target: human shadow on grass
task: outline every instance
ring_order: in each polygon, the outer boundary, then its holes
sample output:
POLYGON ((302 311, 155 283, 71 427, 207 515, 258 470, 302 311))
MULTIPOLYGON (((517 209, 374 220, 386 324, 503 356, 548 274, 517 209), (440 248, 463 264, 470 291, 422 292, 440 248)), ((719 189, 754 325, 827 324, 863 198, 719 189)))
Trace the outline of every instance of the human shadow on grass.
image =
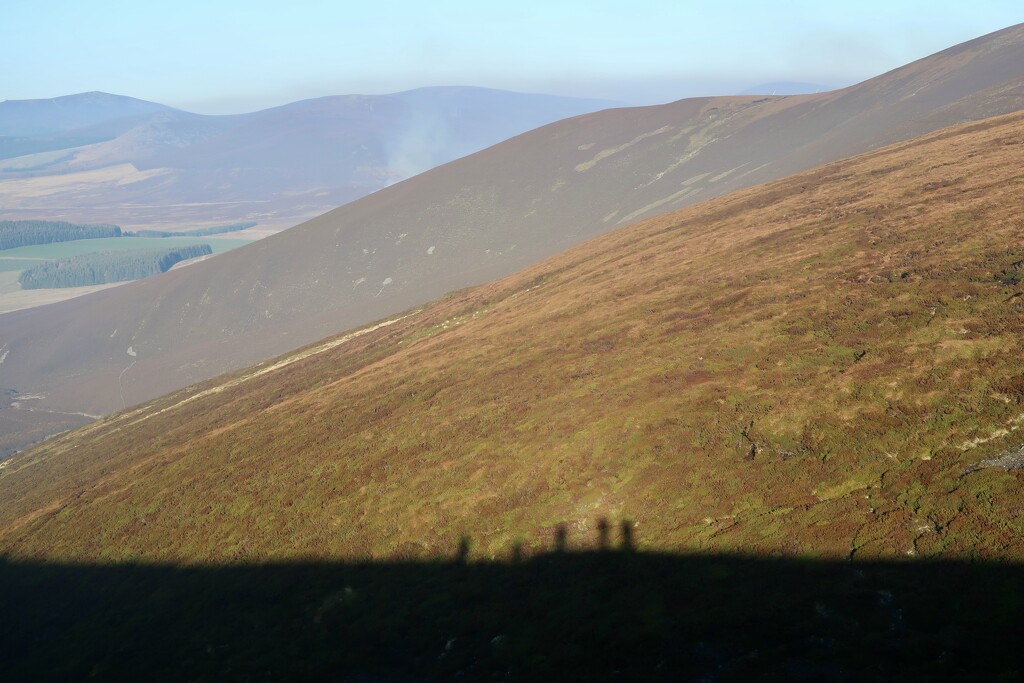
POLYGON ((620 524, 615 540, 607 520, 589 549, 571 549, 566 526, 554 530, 553 550, 531 554, 513 548, 507 561, 473 558, 468 537, 446 559, 207 566, 60 564, 0 560, 0 680, 191 680, 490 681, 861 680, 1017 679, 1024 671, 1014 642, 1024 608, 1024 567, 1008 564, 945 562, 840 562, 646 552, 635 547, 633 526, 620 524))

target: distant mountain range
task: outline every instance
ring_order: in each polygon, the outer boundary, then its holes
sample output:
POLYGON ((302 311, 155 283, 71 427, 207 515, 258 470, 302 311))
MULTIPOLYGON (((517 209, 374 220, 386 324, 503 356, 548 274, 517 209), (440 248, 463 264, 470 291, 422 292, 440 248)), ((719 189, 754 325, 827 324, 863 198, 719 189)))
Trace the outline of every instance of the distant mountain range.
POLYGON ((614 102, 517 93, 466 87, 438 87, 378 96, 340 96, 306 100, 249 114, 216 116, 198 115, 142 100, 96 92, 42 100, 0 102, 0 218, 33 218, 112 222, 133 226, 172 226, 179 222, 214 223, 243 218, 290 225, 415 174, 555 120, 614 106, 614 102))
POLYGON ((26 409, 102 414, 309 343, 326 335, 390 315, 456 289, 502 276, 596 235, 648 217, 949 126, 1024 108, 1024 26, 1016 26, 947 50, 852 87, 819 95, 698 98, 655 107, 607 110, 551 124, 394 185, 282 233, 185 269, 71 301, 0 316, 0 388, 13 392, 15 406, 0 415, 23 415, 26 409))

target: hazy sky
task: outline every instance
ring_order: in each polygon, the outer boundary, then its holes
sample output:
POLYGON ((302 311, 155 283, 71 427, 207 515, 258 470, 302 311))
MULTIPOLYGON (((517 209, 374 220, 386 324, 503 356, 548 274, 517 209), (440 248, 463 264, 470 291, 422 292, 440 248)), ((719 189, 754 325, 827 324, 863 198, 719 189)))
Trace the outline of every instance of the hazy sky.
POLYGON ((762 82, 799 81, 841 86, 865 79, 962 41, 1024 21, 1023 0, 857 0, 801 0, 633 2, 435 0, 431 2, 264 0, 14 0, 0 9, 0 99, 42 98, 94 90, 134 96, 204 113, 241 112, 329 94, 384 93, 431 85, 468 85, 615 99, 635 103, 663 102, 694 95, 735 93, 762 82))

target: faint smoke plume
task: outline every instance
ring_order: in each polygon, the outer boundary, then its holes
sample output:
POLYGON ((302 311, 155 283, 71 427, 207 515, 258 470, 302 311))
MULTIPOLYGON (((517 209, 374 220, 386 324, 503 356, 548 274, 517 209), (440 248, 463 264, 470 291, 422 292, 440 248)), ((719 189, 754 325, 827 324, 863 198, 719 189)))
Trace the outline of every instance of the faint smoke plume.
POLYGON ((424 108, 413 106, 408 108, 400 130, 385 146, 385 150, 390 178, 388 184, 403 180, 459 156, 463 153, 453 135, 452 125, 458 125, 458 113, 444 113, 437 108, 424 108))

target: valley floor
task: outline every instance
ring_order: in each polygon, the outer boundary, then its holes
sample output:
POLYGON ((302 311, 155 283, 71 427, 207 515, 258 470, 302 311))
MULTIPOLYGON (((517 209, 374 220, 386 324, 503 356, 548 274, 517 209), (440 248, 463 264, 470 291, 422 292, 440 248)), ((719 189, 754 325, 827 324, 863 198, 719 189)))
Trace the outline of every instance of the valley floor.
POLYGON ((17 280, 19 271, 12 272, 0 272, 0 314, 49 304, 74 298, 113 287, 128 284, 123 282, 92 286, 25 290, 20 287, 17 280))

